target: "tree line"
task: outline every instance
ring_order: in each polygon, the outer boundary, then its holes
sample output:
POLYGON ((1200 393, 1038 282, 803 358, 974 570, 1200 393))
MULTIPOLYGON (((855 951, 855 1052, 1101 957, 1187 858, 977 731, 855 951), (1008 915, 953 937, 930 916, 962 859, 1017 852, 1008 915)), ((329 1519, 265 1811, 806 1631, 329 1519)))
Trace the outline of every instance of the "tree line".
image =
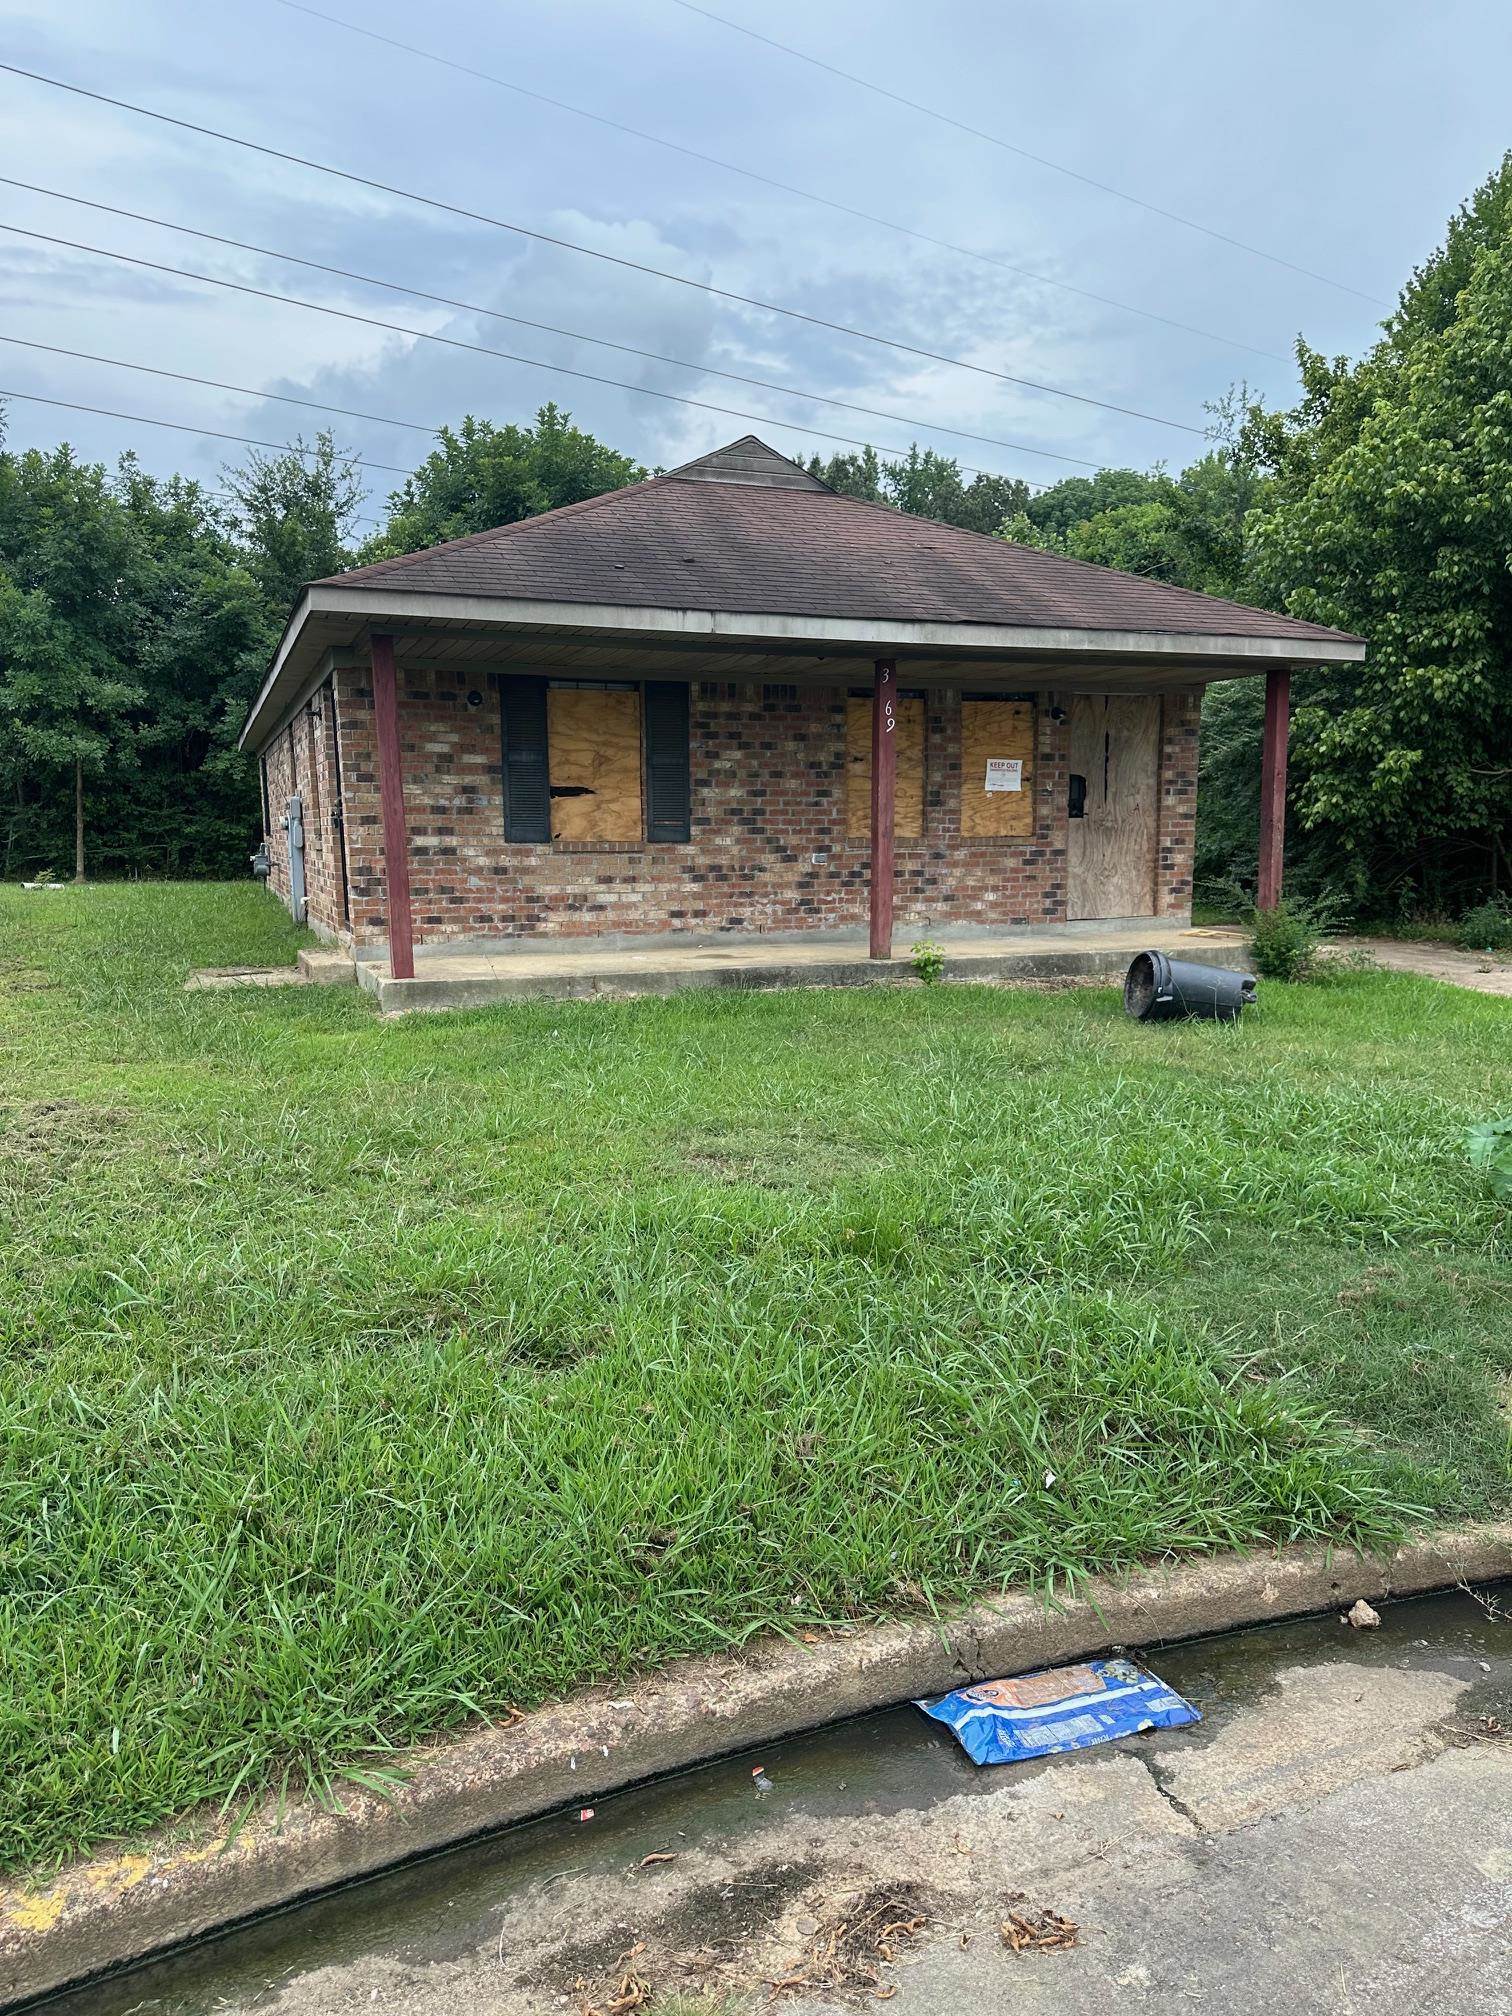
MULTIPOLYGON (((1512 891, 1512 156, 1451 220, 1443 246, 1411 276, 1378 341, 1355 363, 1296 346, 1302 395, 1291 410, 1270 410, 1238 386, 1211 407, 1208 451, 1182 471, 1107 469, 1035 490, 1020 480, 966 471, 933 449, 814 456, 806 466, 843 493, 975 531, 1342 627, 1367 638, 1367 662, 1302 674, 1294 681, 1292 883, 1368 914, 1458 909, 1512 891)), ((382 527, 359 540, 360 473, 328 432, 225 472, 220 492, 185 477, 151 478, 129 454, 111 471, 59 449, 0 452, 0 871, 201 876, 242 873, 261 822, 254 770, 235 739, 299 589, 307 580, 519 519, 637 481, 651 473, 547 404, 527 427, 472 417, 440 431, 422 466, 388 497, 382 527)), ((1261 682, 1215 684, 1206 702, 1199 802, 1199 879, 1247 886, 1255 877, 1261 682)))

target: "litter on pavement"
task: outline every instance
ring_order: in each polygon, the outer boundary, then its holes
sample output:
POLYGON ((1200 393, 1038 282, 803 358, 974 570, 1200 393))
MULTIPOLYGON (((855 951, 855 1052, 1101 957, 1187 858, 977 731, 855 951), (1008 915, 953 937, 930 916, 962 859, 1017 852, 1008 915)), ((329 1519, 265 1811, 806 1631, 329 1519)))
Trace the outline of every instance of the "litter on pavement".
POLYGON ((969 1756, 979 1765, 1016 1762, 1084 1748, 1146 1730, 1181 1727, 1202 1720, 1198 1710, 1156 1678, 1123 1658, 1108 1658, 979 1684, 915 1703, 926 1714, 950 1727, 969 1756))

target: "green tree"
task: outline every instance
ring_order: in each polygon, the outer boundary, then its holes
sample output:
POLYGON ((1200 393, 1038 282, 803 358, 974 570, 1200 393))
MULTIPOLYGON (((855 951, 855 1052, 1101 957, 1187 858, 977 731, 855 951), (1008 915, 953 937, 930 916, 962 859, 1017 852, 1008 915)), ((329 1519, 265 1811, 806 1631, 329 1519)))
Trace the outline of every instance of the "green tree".
POLYGON ((1075 558, 1153 579, 1183 584, 1192 570, 1179 513, 1173 502, 1152 498, 1144 502, 1116 506, 1070 528, 1065 537, 1065 550, 1075 558))
POLYGON ((576 427, 568 415, 550 403, 539 409, 533 429, 466 416, 458 429, 441 428, 434 451, 391 497, 387 527, 364 547, 360 559, 367 561, 411 551, 506 524, 638 482, 648 473, 641 465, 576 427))
POLYGON ((868 445, 859 453, 837 453, 826 459, 814 453, 806 464, 808 471, 842 495, 880 504, 889 501, 884 485, 883 463, 877 449, 868 445))
MULTIPOLYGON (((235 743, 279 634, 287 589, 269 557, 238 543, 231 520, 197 484, 175 477, 162 481, 145 476, 130 458, 123 458, 116 484, 146 556, 136 643, 137 665, 146 700, 137 736, 140 763, 133 802, 116 841, 119 865, 158 873, 215 872, 215 866, 240 868, 261 820, 255 767, 235 743), (258 581, 259 566, 277 601, 258 581)), ((296 543, 286 516, 274 524, 284 558, 296 543)))
POLYGON ((1407 891, 1435 903, 1464 900, 1506 879, 1512 806, 1512 268, 1512 160, 1511 156, 1451 222, 1445 245, 1410 280, 1381 340, 1354 366, 1298 346, 1304 396, 1289 414, 1252 413, 1246 440, 1273 478, 1268 507, 1254 518, 1249 583, 1256 600, 1364 635, 1371 649, 1364 665, 1329 669, 1298 680, 1293 743, 1294 800, 1301 826, 1364 903, 1407 891))
MULTIPOLYGON (((0 453, 0 789, 5 809, 0 841, 4 869, 57 867, 72 855, 77 874, 86 837, 91 872, 216 874, 240 870, 258 825, 255 767, 235 748, 236 736, 282 623, 292 536, 289 511, 266 514, 277 542, 272 551, 241 543, 238 521, 193 481, 149 478, 128 454, 114 473, 77 461, 65 446, 53 452, 0 453)), ((304 549, 328 563, 330 553, 310 537, 304 549)))
POLYGON ((143 696, 133 674, 134 616, 143 558, 132 524, 108 486, 103 469, 77 463, 66 445, 50 453, 0 454, 0 714, 6 719, 10 792, 17 810, 25 806, 28 777, 64 790, 71 801, 74 874, 82 880, 85 872, 86 780, 135 764, 134 712, 143 696))
POLYGON ((840 493, 969 530, 995 535, 1007 517, 1024 508, 1031 492, 1022 480, 977 471, 968 483, 957 461, 914 443, 904 457, 886 461, 870 445, 858 454, 838 453, 826 459, 813 455, 807 469, 840 493))
POLYGON ((1043 534, 1063 538, 1072 528, 1114 508, 1145 503, 1159 490, 1160 477, 1127 468, 1100 469, 1093 475, 1066 478, 1027 499, 1022 507, 1029 521, 1043 534))
POLYGON ((1038 550, 1064 554, 1067 550, 1066 537, 1053 529, 1039 527, 1022 508, 1005 517, 998 528, 997 536, 1010 543, 1029 547, 1038 550))
POLYGON ((340 571, 352 563, 352 529, 363 494, 359 473, 351 456, 338 449, 330 432, 323 429, 309 446, 299 436, 288 449, 271 455, 255 449, 241 468, 227 470, 225 480, 232 497, 250 572, 270 611, 285 618, 305 584, 340 571))

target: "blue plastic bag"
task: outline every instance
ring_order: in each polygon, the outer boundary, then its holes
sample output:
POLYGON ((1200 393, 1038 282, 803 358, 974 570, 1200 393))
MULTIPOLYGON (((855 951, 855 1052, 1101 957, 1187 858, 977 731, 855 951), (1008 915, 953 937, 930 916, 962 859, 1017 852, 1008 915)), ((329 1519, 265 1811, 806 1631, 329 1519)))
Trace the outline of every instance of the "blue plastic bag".
POLYGON ((1201 1720, 1198 1710, 1156 1678, 1124 1659, 1110 1658, 983 1683, 915 1704, 928 1715, 950 1727, 969 1756, 979 1765, 1015 1762, 1079 1749, 1145 1730, 1180 1727, 1201 1720))

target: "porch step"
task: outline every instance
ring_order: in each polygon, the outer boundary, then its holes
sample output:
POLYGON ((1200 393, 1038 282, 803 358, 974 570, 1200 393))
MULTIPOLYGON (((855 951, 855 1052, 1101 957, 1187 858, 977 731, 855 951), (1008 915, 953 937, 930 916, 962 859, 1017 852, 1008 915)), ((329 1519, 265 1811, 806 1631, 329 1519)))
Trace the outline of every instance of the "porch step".
POLYGON ((332 947, 303 948, 298 954, 297 963, 300 976, 306 982, 320 984, 354 984, 356 979, 355 961, 351 953, 332 947))
MULTIPOLYGON (((784 958, 779 948, 725 949, 704 958, 694 951, 664 954, 603 952, 589 957, 563 946, 560 958, 530 953, 474 954, 440 947, 417 953, 417 977, 395 981, 380 964, 364 961, 356 966, 357 981, 385 1013, 468 1008, 521 1000, 663 996, 703 987, 755 989, 919 985, 906 948, 888 962, 872 962, 859 947, 830 955, 784 958)), ((957 944, 945 947, 944 980, 959 983, 1033 984, 1043 982, 1096 983, 1122 979, 1137 947, 1122 933, 1103 944, 1094 939, 1064 946, 1005 947, 1001 941, 978 949, 957 944)), ((1237 932, 1177 926, 1163 930, 1155 922, 1143 942, 1186 958, 1233 970, 1252 970, 1249 941, 1237 932)))

